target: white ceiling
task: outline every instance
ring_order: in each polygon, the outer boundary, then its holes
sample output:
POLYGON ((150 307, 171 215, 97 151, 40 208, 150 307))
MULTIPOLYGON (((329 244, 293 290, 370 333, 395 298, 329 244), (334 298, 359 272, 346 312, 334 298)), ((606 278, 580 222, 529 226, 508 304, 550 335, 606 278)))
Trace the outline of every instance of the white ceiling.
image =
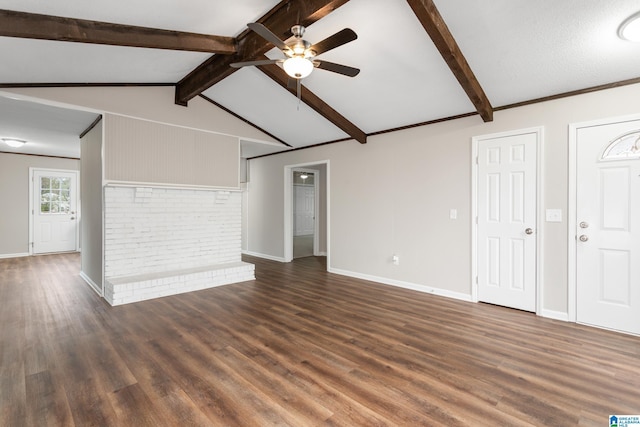
POLYGON ((80 154, 80 148, 79 135, 87 129, 97 118, 99 114, 82 111, 73 110, 0 96, 0 138, 14 138, 29 141, 22 148, 12 148, 0 141, 0 151, 77 158, 80 154))
MULTIPOLYGON (((640 77, 640 45, 619 40, 616 35, 619 23, 640 9, 638 0, 474 0, 434 0, 438 9, 494 108, 640 77)), ((346 27, 352 28, 358 35, 357 40, 324 54, 319 58, 360 68, 362 73, 352 78, 317 69, 302 84, 367 134, 476 111, 405 0, 351 0, 308 28, 304 38, 313 44, 346 27)), ((176 83, 210 55, 201 53, 0 37, 0 51, 4 53, 0 66, 0 84, 93 83, 176 83)), ((232 3, 221 0, 138 0, 103 2, 80 0, 49 2, 38 0, 0 0, 0 9, 4 9, 165 29, 228 36, 235 36, 279 2, 274 0, 236 0, 232 3)), ((256 69, 244 68, 205 91, 204 95, 295 148, 346 138, 346 134, 256 69)), ((33 122, 27 119, 29 113, 5 99, 0 124, 0 138, 21 123, 28 129, 33 122), (19 111, 24 116, 22 121, 15 118, 19 111)), ((252 142, 244 141, 243 148, 247 153, 262 153, 288 148, 282 145, 252 147, 252 142)), ((87 126, 93 121, 90 114, 78 113, 77 119, 87 126)), ((267 54, 273 58, 281 57, 281 53, 275 49, 267 54)))

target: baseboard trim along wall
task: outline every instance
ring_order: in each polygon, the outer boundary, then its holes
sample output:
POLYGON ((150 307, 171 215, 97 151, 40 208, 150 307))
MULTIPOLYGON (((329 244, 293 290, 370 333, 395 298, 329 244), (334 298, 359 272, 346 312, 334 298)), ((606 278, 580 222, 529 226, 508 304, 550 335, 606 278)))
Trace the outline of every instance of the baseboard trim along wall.
POLYGON ((96 284, 91 278, 82 271, 78 274, 86 283, 90 285, 91 289, 95 291, 99 296, 102 296, 102 292, 101 287, 96 284))
POLYGON ((562 321, 569 322, 569 318, 568 313, 555 311, 551 310, 546 310, 544 309, 540 311, 540 316, 543 317, 562 321))
POLYGON ((31 254, 27 253, 18 253, 14 254, 0 254, 0 259, 12 258, 25 257, 29 256, 31 254))
POLYGON ((327 269, 331 273, 370 281, 404 288, 445 297, 451 298, 468 302, 472 302, 472 298, 470 294, 466 294, 427 286, 413 283, 407 282, 386 278, 333 268, 327 269))
MULTIPOLYGON (((468 302, 473 302, 471 295, 466 294, 423 285, 386 278, 333 268, 327 270, 332 273, 360 279, 404 288, 422 292, 455 299, 468 302)), ((540 316, 551 319, 568 322, 569 320, 567 313, 550 310, 541 310, 540 316)))
POLYGON ((250 256, 252 256, 265 259, 284 263, 285 262, 286 262, 284 258, 282 257, 277 257, 270 255, 248 251, 242 250, 242 254, 250 256))

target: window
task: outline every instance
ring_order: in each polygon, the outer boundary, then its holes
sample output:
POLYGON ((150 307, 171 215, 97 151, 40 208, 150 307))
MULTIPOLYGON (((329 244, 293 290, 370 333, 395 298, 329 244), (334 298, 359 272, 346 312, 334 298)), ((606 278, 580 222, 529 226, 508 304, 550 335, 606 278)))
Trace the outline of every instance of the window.
POLYGON ((601 160, 621 160, 635 158, 640 158, 640 131, 634 131, 623 135, 613 140, 604 151, 601 160))
POLYGON ((40 177, 40 210, 41 214, 68 214, 70 210, 70 192, 71 178, 44 177, 40 177))

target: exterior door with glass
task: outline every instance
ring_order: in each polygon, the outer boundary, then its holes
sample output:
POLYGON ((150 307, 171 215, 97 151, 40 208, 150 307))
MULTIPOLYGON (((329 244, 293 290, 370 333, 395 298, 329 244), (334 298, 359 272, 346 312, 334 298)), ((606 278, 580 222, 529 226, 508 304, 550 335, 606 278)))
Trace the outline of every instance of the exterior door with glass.
POLYGON ((640 335, 640 119, 578 128, 576 143, 576 265, 576 320, 581 323, 632 333, 640 335))
POLYGON ((32 209, 32 254, 38 254, 73 251, 77 250, 78 235, 77 188, 78 175, 76 171, 63 171, 40 169, 33 169, 32 174, 32 194, 33 198, 32 209))

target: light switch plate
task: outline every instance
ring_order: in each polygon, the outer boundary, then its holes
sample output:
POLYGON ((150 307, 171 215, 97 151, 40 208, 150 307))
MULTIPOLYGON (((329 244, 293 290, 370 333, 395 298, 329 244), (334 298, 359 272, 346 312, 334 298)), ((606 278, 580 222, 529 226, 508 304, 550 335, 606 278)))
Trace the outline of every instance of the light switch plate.
POLYGON ((450 219, 454 219, 453 220, 457 219, 457 209, 450 209, 450 219))
POLYGON ((560 209, 547 209, 546 212, 546 221, 549 222, 562 222, 562 210, 560 209))

